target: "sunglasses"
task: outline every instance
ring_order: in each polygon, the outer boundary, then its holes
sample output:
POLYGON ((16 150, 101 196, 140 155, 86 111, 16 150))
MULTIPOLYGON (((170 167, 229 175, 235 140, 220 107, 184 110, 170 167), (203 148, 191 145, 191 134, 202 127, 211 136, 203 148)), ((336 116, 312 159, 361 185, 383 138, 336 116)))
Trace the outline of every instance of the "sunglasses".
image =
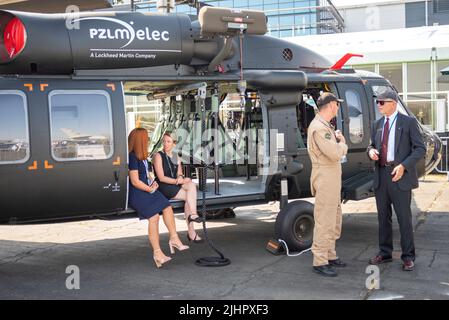
POLYGON ((376 104, 378 104, 382 106, 387 102, 393 102, 393 100, 376 100, 376 104))

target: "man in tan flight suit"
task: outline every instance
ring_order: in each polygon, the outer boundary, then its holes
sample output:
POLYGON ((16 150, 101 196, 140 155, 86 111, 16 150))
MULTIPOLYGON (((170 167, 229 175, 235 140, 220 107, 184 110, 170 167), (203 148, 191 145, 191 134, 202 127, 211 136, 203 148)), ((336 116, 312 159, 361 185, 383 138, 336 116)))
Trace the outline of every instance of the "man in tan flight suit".
POLYGON ((341 160, 347 153, 348 148, 344 137, 340 131, 335 131, 330 121, 337 115, 340 103, 344 102, 331 93, 327 92, 322 94, 317 101, 318 112, 308 128, 308 153, 312 161, 311 184, 311 191, 315 198, 314 217, 315 223, 312 249, 313 257, 313 271, 321 275, 331 277, 338 276, 334 267, 343 267, 347 265, 339 259, 336 253, 336 240, 340 238, 342 221, 341 200, 341 179, 342 173, 341 160))

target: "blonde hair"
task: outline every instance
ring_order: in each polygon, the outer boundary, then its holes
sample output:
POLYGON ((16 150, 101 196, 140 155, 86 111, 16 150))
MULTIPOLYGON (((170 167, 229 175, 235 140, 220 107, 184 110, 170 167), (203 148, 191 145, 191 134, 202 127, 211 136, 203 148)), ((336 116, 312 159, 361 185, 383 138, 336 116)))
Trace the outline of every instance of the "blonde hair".
POLYGON ((163 137, 165 137, 166 136, 171 138, 176 145, 177 141, 177 138, 175 133, 170 131, 168 131, 164 133, 163 137))

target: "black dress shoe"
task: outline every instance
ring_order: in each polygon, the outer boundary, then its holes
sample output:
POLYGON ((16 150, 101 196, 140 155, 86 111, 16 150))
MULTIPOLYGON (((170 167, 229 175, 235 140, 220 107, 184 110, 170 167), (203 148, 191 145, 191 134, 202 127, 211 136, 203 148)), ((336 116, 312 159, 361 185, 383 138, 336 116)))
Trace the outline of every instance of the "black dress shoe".
POLYGON ((314 266, 313 269, 314 272, 323 276, 328 277, 335 277, 338 275, 334 268, 332 266, 328 265, 323 265, 321 266, 314 266))
POLYGON ((369 264, 373 265, 377 265, 393 261, 391 256, 383 256, 379 254, 377 255, 369 260, 369 264))
POLYGON ((335 267, 346 267, 346 263, 345 263, 340 259, 338 258, 334 260, 329 260, 329 265, 335 267))
POLYGON ((405 271, 413 271, 414 269, 414 262, 411 260, 405 260, 404 262, 403 260, 402 270, 405 271))

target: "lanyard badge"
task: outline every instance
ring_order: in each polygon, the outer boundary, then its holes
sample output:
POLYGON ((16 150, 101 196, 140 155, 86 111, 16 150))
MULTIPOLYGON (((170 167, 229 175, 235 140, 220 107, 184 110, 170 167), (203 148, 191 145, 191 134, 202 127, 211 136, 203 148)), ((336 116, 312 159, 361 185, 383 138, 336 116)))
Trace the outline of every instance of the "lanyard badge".
POLYGON ((145 168, 147 179, 148 186, 149 184, 150 186, 153 182, 155 177, 152 171, 149 171, 149 167, 148 160, 143 160, 143 161, 145 168))

